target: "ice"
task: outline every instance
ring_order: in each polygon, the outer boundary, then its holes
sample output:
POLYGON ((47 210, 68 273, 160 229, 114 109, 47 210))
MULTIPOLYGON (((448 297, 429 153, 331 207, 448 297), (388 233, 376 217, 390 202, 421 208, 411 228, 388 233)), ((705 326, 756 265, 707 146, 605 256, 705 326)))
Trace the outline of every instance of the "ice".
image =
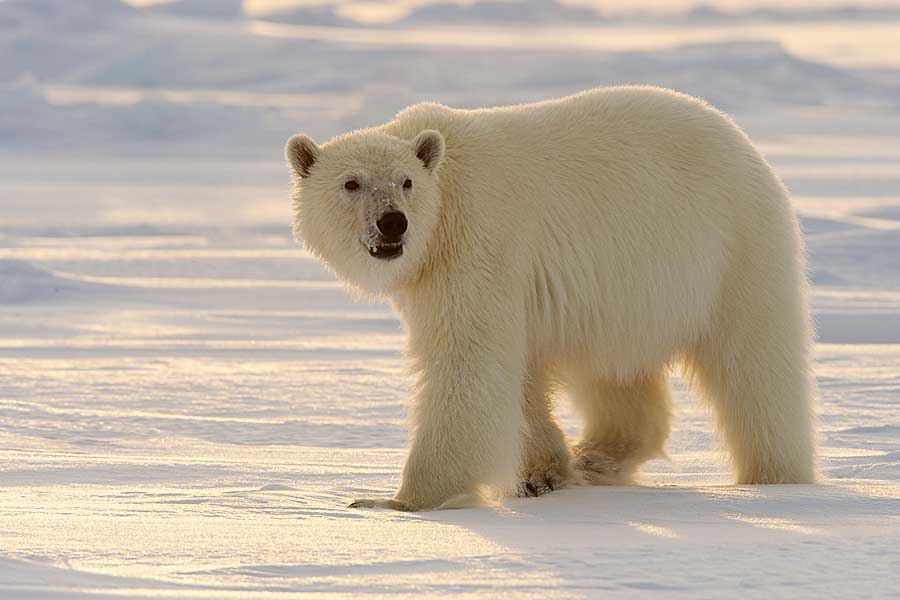
MULTIPOLYGON (((304 7, 274 16, 237 14, 236 3, 195 0, 141 9, 112 1, 5 0, 0 10, 0 599, 172 598, 547 598, 893 597, 900 584, 900 73, 895 17, 890 7, 766 9, 761 5, 718 3, 703 11, 633 14, 605 10, 592 22, 563 22, 583 8, 532 1, 515 24, 497 3, 463 7, 429 6, 372 27, 360 27, 353 5, 304 7), (638 487, 565 489, 537 499, 505 499, 502 507, 414 514, 346 508, 354 497, 388 497, 398 486, 408 432, 404 411, 411 380, 403 365, 403 329, 388 305, 356 299, 291 237, 290 176, 281 151, 288 136, 301 130, 323 143, 334 133, 383 121, 411 102, 430 99, 462 107, 536 100, 615 83, 653 83, 701 95, 728 111, 748 131, 789 187, 810 250, 822 481, 810 486, 734 486, 706 409, 673 372, 676 420, 666 459, 646 464, 638 487), (443 10, 460 17, 456 24, 425 22, 443 10)), ((578 435, 578 421, 562 397, 557 411, 568 434, 578 435)))
POLYGON ((600 14, 590 8, 559 3, 554 0, 526 0, 518 3, 498 1, 487 1, 468 4, 448 3, 434 3, 418 7, 399 21, 403 25, 415 26, 426 24, 438 25, 459 24, 475 24, 496 23, 506 25, 515 25, 534 24, 546 26, 562 23, 579 24, 589 23, 601 19, 600 14))
POLYGON ((176 0, 172 2, 168 2, 150 6, 150 10, 162 13, 192 18, 218 19, 231 19, 243 16, 243 0, 176 0))

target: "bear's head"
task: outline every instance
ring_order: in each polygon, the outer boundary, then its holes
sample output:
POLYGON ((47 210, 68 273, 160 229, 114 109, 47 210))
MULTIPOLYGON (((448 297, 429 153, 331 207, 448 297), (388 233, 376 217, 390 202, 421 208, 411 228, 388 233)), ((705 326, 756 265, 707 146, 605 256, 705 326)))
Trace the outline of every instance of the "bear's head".
POLYGON ((321 146, 305 135, 295 135, 287 143, 285 153, 294 175, 294 233, 310 251, 322 260, 341 278, 369 293, 386 294, 409 281, 421 268, 441 210, 441 194, 438 183, 438 171, 444 158, 445 146, 443 135, 433 130, 424 130, 411 140, 405 140, 377 131, 359 131, 341 136, 321 146))

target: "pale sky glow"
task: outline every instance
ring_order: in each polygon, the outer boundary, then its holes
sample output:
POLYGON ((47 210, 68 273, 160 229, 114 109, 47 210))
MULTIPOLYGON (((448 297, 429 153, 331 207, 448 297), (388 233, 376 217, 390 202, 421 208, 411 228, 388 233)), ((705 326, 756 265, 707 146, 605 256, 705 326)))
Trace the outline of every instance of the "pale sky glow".
MULTIPOLYGON (((667 47, 683 43, 775 39, 791 52, 808 59, 858 67, 886 67, 900 64, 900 55, 896 51, 897 27, 895 23, 868 20, 849 28, 843 24, 824 21, 770 23, 684 24, 674 23, 663 28, 618 23, 607 28, 601 23, 590 24, 582 30, 568 26, 564 29, 543 26, 538 29, 506 28, 495 22, 460 35, 460 27, 449 27, 445 30, 432 26, 398 36, 388 29, 341 28, 260 22, 252 24, 252 32, 259 36, 315 40, 336 40, 356 44, 364 43, 376 46, 438 47, 530 49, 556 49, 577 48, 603 50, 626 49, 640 50, 667 47)), ((443 2, 469 3, 456 0, 395 0, 387 2, 360 2, 352 0, 244 0, 245 7, 253 16, 293 6, 337 5, 339 15, 364 23, 389 24, 417 6, 443 2)), ((564 4, 595 5, 601 13, 652 11, 677 12, 703 3, 729 10, 739 10, 765 6, 786 8, 780 0, 644 0, 605 2, 598 0, 568 0, 564 4)), ((900 6, 900 0, 796 0, 789 7, 900 6)), ((84 94, 83 90, 57 89, 52 92, 59 97, 84 94)), ((133 91, 120 90, 120 97, 127 102, 135 96, 133 91)), ((170 0, 127 0, 133 4, 151 4, 170 0)), ((282 99, 289 103, 298 102, 297 98, 286 96, 282 99)), ((243 104, 249 101, 249 94, 244 94, 243 104)))
MULTIPOLYGON (((337 2, 325 0, 244 0, 246 9, 253 15, 298 6, 304 6, 335 4, 340 5, 347 13, 375 19, 379 17, 386 19, 399 17, 415 7, 435 3, 437 0, 394 0, 386 2, 362 2, 350 0, 337 0, 337 2)), ((746 9, 756 7, 768 7, 787 8, 786 3, 782 0, 627 0, 608 1, 600 0, 567 0, 562 4, 593 6, 606 13, 616 13, 646 10, 675 12, 700 4, 706 4, 730 10, 746 9)), ((839 6, 900 6, 900 0, 793 0, 788 4, 792 7, 839 6)), ((171 0, 126 0, 133 5, 148 5, 171 0)), ((469 1, 451 0, 439 0, 446 3, 471 4, 469 1)))

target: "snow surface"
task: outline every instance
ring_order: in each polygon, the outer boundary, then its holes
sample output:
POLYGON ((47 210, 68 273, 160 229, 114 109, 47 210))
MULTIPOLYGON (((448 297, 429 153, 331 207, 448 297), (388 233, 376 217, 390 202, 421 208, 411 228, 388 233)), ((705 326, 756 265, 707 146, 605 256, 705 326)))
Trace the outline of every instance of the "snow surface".
MULTIPOLYGON (((751 41, 694 25, 630 24, 631 39, 602 30, 489 25, 462 39, 448 27, 398 39, 391 29, 267 24, 224 12, 202 20, 206 0, 168 9, 131 10, 110 0, 84 2, 7 0, 0 3, 0 599, 168 598, 485 597, 547 598, 896 597, 900 584, 900 64, 898 43, 876 33, 898 26, 883 9, 874 20, 833 12, 823 32, 840 31, 841 46, 828 46, 811 35, 822 15, 756 30, 751 41), (666 460, 649 462, 637 487, 568 489, 537 499, 509 499, 502 508, 411 514, 345 508, 352 497, 388 495, 397 487, 406 441, 401 327, 387 306, 354 301, 331 275, 290 239, 288 178, 280 147, 288 135, 302 129, 320 138, 383 119, 410 102, 427 98, 464 106, 535 100, 595 85, 629 82, 658 83, 702 95, 731 111, 758 143, 791 189, 811 253, 823 480, 812 486, 733 486, 708 413, 673 372, 677 417, 666 460)), ((563 400, 558 409, 567 431, 577 436, 579 422, 563 400)))

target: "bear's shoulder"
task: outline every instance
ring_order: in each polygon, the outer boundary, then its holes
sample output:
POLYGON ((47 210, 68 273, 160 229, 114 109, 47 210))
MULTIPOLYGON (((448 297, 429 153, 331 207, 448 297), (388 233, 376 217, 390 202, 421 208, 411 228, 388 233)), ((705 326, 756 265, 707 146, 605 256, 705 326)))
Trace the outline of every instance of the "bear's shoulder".
POLYGON ((455 110, 437 102, 428 101, 411 105, 403 109, 396 115, 395 120, 400 121, 407 121, 437 119, 447 119, 455 110))
POLYGON ((424 130, 429 129, 436 130, 447 136, 449 132, 459 120, 459 115, 462 111, 456 110, 436 102, 422 102, 410 106, 400 111, 393 120, 382 127, 385 132, 403 139, 411 139, 424 130))

